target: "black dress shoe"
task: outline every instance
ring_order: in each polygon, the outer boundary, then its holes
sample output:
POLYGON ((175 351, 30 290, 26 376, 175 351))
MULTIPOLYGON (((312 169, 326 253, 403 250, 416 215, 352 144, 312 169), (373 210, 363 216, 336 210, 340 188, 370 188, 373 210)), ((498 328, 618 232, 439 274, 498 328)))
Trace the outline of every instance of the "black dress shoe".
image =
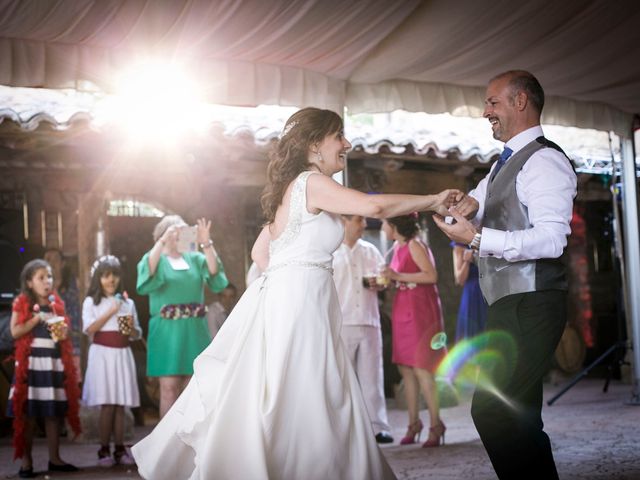
POLYGON ((79 468, 71 464, 66 463, 61 465, 56 465, 49 461, 48 466, 48 470, 50 471, 65 472, 74 472, 79 471, 79 468))
POLYGON ((389 433, 385 432, 379 432, 375 437, 377 443, 383 444, 392 443, 393 443, 394 439, 393 438, 389 433))
POLYGON ((26 469, 20 468, 18 475, 19 478, 34 478, 38 475, 33 471, 33 467, 31 467, 26 469))

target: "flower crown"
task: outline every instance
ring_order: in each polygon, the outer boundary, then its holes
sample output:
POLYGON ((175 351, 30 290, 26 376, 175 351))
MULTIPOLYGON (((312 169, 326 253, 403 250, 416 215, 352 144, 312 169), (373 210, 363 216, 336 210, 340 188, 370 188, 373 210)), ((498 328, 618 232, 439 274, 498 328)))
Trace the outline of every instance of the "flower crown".
POLYGON ((297 121, 293 121, 287 124, 286 124, 281 135, 280 134, 280 139, 283 139, 298 123, 297 121))
POLYGON ((95 260, 91 267, 90 272, 92 278, 96 270, 101 263, 107 262, 115 264, 115 266, 120 267, 120 262, 117 257, 116 257, 112 255, 104 255, 95 260))

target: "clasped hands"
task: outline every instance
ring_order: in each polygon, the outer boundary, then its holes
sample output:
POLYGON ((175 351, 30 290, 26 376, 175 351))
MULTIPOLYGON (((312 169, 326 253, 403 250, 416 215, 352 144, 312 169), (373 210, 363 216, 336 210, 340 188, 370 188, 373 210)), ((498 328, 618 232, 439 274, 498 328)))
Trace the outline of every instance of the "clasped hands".
POLYGON ((441 202, 433 216, 434 221, 439 228, 451 239, 456 242, 466 244, 471 243, 478 230, 468 219, 473 217, 476 213, 479 207, 478 201, 474 198, 458 190, 445 190, 438 195, 441 202), (445 220, 446 216, 453 217, 453 222, 448 224, 445 220))

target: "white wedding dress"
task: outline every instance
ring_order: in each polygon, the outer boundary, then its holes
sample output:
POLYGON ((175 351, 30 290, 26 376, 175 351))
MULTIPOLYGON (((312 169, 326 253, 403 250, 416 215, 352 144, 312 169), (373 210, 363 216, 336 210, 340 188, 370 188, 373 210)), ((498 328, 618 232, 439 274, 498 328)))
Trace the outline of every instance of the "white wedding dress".
POLYGON ((194 360, 194 374, 182 395, 149 436, 131 448, 141 474, 145 479, 320 480, 370 480, 395 478, 377 445, 358 382, 340 337, 341 313, 331 272, 332 252, 342 243, 343 231, 339 216, 326 213, 310 214, 306 208, 306 182, 311 172, 304 172, 296 180, 292 190, 288 223, 283 233, 270 244, 270 265, 263 276, 250 285, 211 344, 194 360))

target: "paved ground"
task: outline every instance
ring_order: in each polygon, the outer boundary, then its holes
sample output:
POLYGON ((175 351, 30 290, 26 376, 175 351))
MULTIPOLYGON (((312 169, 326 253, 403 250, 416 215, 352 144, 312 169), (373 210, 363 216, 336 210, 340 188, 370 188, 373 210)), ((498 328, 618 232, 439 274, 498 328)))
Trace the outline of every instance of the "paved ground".
MULTIPOLYGON (((602 392, 603 380, 584 380, 571 389, 550 408, 545 405, 544 416, 547 431, 550 435, 561 480, 603 479, 640 480, 640 406, 625 406, 630 397, 630 386, 613 382, 607 394, 602 392)), ((468 401, 463 401, 460 405, 443 410, 442 417, 447 426, 447 446, 427 450, 414 446, 400 447, 397 443, 384 447, 383 451, 399 479, 434 479, 453 480, 470 479, 475 480, 496 478, 470 419, 468 401)), ((64 458, 82 467, 82 473, 62 475, 49 475, 53 479, 139 479, 136 470, 119 467, 107 469, 95 468, 96 445, 65 442, 62 449, 64 458)), ((3 437, 0 441, 0 478, 17 478, 18 463, 11 463, 10 439, 3 437)), ((394 435, 397 441, 405 432, 406 411, 391 408, 389 412, 394 435)), ((46 466, 46 442, 38 438, 35 449, 36 469, 42 471, 46 466)), ((547 385, 544 396, 548 399, 558 391, 560 387, 547 385)), ((151 426, 135 429, 134 439, 139 439, 150 430, 151 426)), ((423 412, 422 419, 427 419, 427 412, 423 412)), ((38 478, 47 478, 43 471, 38 478)))

